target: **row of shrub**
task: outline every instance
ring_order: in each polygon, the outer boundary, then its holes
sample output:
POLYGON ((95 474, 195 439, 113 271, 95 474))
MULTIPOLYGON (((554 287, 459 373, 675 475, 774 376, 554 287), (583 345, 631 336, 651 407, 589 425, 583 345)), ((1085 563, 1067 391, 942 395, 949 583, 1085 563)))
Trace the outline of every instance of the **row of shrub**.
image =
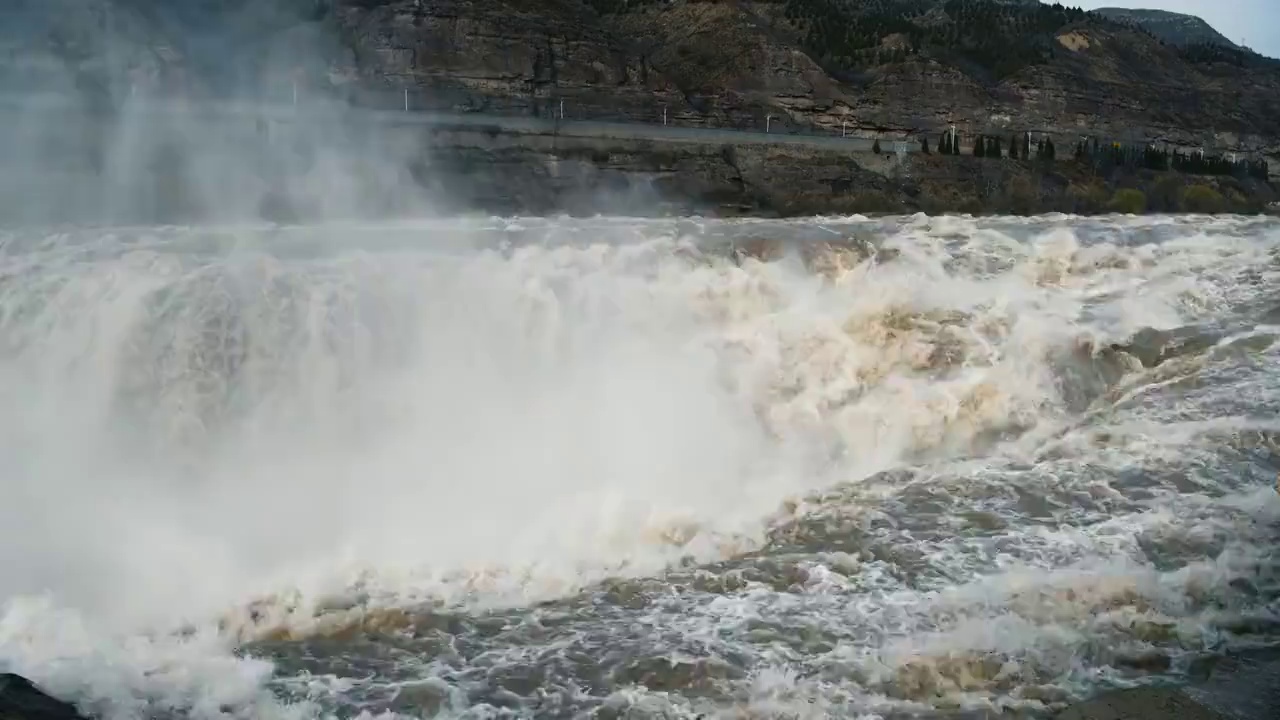
MULTIPOLYGON (((966 192, 964 188, 946 184, 928 187, 914 197, 914 201, 881 190, 863 190, 837 200, 841 212, 866 213, 901 213, 919 210, 933 214, 953 213, 1030 215, 1051 212, 1063 212, 1090 215, 1107 213, 1184 212, 1202 213, 1237 212, 1254 213, 1261 209, 1259 202, 1248 200, 1238 192, 1229 189, 1226 194, 1210 186, 1201 184, 1184 185, 1174 176, 1159 180, 1145 192, 1141 189, 1128 187, 1111 191, 1101 182, 1043 191, 1033 177, 1019 176, 999 185, 995 193, 984 197, 966 192)), ((829 207, 831 201, 829 197, 822 201, 829 207)))
POLYGON ((1176 211, 1198 213, 1216 213, 1236 209, 1243 209, 1240 202, 1232 203, 1221 193, 1208 185, 1194 185, 1174 190, 1174 198, 1168 198, 1157 204, 1153 204, 1146 193, 1136 188, 1123 188, 1116 190, 1104 207, 1109 212, 1132 214, 1141 214, 1150 210, 1163 212, 1176 211))
MULTIPOLYGON (((1243 177, 1267 181, 1270 173, 1269 164, 1265 159, 1232 159, 1224 155, 1212 156, 1201 153, 1189 153, 1146 145, 1103 143, 1093 140, 1077 142, 1073 158, 1077 161, 1087 163, 1102 171, 1115 167, 1143 168, 1158 171, 1173 170, 1184 174, 1243 177)), ((990 135, 978 135, 971 141, 971 152, 975 157, 1023 159, 1050 161, 1057 160, 1057 147, 1050 138, 1041 138, 1032 144, 1029 133, 1015 134, 1009 138, 1007 146, 1002 137, 990 135)), ((959 155, 964 140, 958 133, 944 132, 937 142, 937 153, 945 155, 959 155)), ((927 137, 921 140, 921 152, 932 155, 933 150, 927 137)), ((873 152, 879 154, 881 150, 878 139, 873 146, 873 152)))
POLYGON ((1121 167, 1139 168, 1160 171, 1174 170, 1188 174, 1227 176, 1245 176, 1266 181, 1269 176, 1269 164, 1265 159, 1229 158, 1224 155, 1212 156, 1201 153, 1186 153, 1176 150, 1141 144, 1101 143, 1095 140, 1077 142, 1074 158, 1101 167, 1121 167))

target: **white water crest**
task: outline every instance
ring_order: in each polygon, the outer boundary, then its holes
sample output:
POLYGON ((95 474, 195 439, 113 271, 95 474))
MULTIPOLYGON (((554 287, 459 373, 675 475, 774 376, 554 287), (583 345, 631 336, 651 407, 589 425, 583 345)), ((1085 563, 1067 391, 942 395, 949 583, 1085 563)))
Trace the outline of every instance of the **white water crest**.
MULTIPOLYGON (((1198 651, 1227 645, 1222 616, 1279 623, 1276 566, 1267 559, 1280 519, 1271 457, 1221 456, 1221 448, 1280 430, 1270 308, 1280 304, 1280 224, 1255 218, 913 218, 778 221, 486 219, 308 226, 153 227, 0 232, 0 526, 0 662, 114 720, 174 711, 198 718, 404 712, 404 708, 332 701, 367 684, 438 683, 442 713, 497 713, 462 669, 424 657, 384 678, 273 666, 253 643, 325 637, 354 623, 399 622, 393 612, 537 613, 610 580, 662 581, 670 573, 769 556, 796 569, 796 581, 758 580, 737 569, 731 588, 701 596, 672 579, 668 600, 634 608, 629 621, 676 632, 735 667, 712 700, 620 682, 597 700, 640 713, 875 714, 895 708, 1046 707, 1104 682, 1131 682, 1118 668, 1134 660, 1088 650, 1111 641, 1138 655, 1158 646, 1148 625, 1198 651), (1127 344, 1141 330, 1199 329, 1205 348, 1147 366, 1127 344), (1251 595, 1202 602, 1248 579, 1251 595), (793 641, 807 628, 825 635, 800 649, 793 641), (781 635, 774 644, 753 640, 768 626, 781 635), (839 546, 856 533, 864 548, 839 546)), ((530 651, 524 646, 487 649, 490 664, 530 651)), ((655 643, 671 663, 697 651, 655 643)), ((1162 648, 1175 670, 1192 655, 1162 648)), ((588 627, 548 652, 594 637, 588 627)), ((580 687, 563 690, 576 703, 594 695, 580 687)), ((1265 630, 1238 642, 1274 642, 1265 630)))

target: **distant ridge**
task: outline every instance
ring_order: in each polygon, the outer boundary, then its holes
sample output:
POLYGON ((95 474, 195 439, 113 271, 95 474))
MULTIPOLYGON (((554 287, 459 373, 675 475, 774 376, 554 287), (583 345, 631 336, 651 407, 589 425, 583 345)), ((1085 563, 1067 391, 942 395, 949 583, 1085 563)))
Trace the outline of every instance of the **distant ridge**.
POLYGON ((1104 17, 1120 22, 1131 23, 1145 29, 1164 41, 1179 47, 1200 44, 1213 44, 1235 49, 1243 49, 1218 31, 1200 17, 1186 14, 1154 9, 1135 9, 1108 7, 1091 11, 1104 17))

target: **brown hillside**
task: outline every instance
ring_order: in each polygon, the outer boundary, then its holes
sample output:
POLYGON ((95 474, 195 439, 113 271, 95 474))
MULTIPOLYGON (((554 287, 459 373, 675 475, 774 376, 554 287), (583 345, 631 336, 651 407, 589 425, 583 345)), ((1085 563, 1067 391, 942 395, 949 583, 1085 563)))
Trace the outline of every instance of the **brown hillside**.
POLYGON ((963 132, 1047 131, 1066 138, 1089 133, 1106 138, 1166 140, 1183 146, 1280 153, 1280 63, 1230 49, 1173 47, 1138 29, 1060 6, 1001 4, 971 0, 275 0, 205 0, 189 4, 152 0, 19 0, 0 34, 0 50, 27 80, 36 66, 60 63, 77 75, 77 87, 113 86, 106 91, 120 93, 120 77, 141 78, 175 92, 198 94, 256 82, 281 97, 295 79, 310 93, 334 93, 363 104, 396 105, 407 87, 416 107, 551 116, 562 106, 568 118, 659 121, 665 107, 673 124, 761 128, 770 114, 776 130, 820 129, 871 134, 938 133, 953 123, 963 132))

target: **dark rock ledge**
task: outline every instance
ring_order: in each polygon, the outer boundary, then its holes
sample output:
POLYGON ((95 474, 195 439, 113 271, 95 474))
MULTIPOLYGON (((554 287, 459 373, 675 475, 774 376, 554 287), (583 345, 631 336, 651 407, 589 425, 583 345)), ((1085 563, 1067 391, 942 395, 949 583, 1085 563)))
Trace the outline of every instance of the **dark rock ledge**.
POLYGON ((1146 687, 1105 693, 1092 699, 1075 704, 1058 715, 1054 720, 1280 720, 1280 649, 1270 648, 1232 656, 1208 658, 1192 667, 1189 685, 1177 687, 1146 687))
POLYGON ((34 683, 19 675, 8 673, 0 673, 0 720, 85 720, 74 706, 51 696, 40 689, 34 683))

